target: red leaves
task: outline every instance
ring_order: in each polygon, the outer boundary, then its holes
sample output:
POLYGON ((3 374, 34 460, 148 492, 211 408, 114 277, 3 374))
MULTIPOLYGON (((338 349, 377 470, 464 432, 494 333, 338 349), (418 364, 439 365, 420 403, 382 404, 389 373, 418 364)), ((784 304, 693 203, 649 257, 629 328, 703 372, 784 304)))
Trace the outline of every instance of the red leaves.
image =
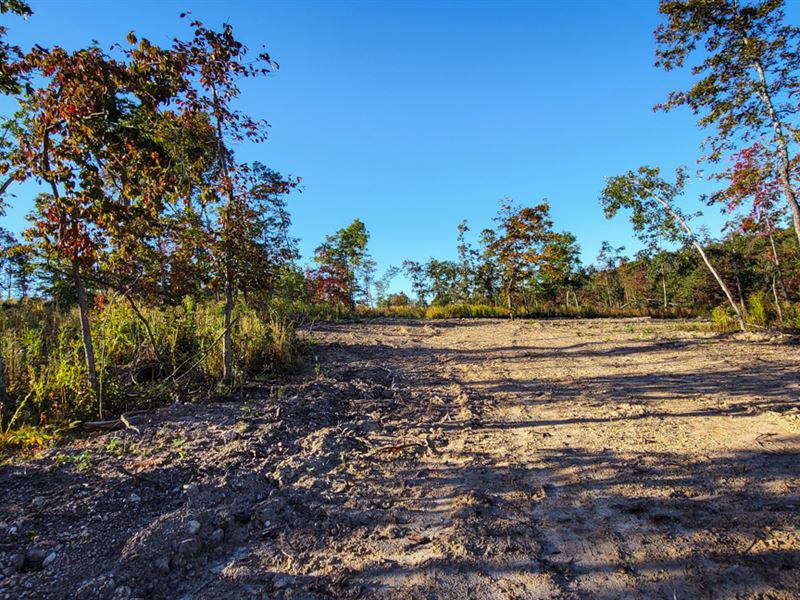
POLYGON ((723 205, 724 212, 733 213, 742 208, 746 211, 739 225, 741 231, 753 230, 765 218, 772 219, 774 213, 783 210, 781 199, 783 185, 779 175, 775 169, 775 159, 764 145, 757 142, 735 153, 732 158, 733 165, 719 177, 728 181, 728 187, 711 196, 711 203, 719 203, 723 205))

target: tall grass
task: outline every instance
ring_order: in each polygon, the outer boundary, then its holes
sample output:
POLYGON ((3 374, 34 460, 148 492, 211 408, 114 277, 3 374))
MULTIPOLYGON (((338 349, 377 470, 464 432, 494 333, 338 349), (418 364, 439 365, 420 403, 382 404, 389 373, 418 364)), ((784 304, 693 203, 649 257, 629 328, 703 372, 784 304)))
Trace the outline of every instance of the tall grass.
MULTIPOLYGON (((93 339, 101 383, 100 393, 95 396, 88 383, 77 310, 61 310, 55 305, 39 301, 0 305, 0 351, 4 360, 8 401, 0 421, 0 431, 17 430, 25 426, 60 423, 96 417, 103 413, 116 413, 136 407, 166 401, 176 386, 212 390, 221 382, 223 366, 220 342, 223 320, 222 302, 185 300, 181 305, 168 307, 138 307, 152 333, 152 340, 143 321, 127 303, 113 297, 93 315, 93 339)), ((242 302, 235 307, 232 334, 237 383, 256 376, 273 373, 291 367, 296 359, 298 346, 292 319, 275 306, 257 310, 242 302)))

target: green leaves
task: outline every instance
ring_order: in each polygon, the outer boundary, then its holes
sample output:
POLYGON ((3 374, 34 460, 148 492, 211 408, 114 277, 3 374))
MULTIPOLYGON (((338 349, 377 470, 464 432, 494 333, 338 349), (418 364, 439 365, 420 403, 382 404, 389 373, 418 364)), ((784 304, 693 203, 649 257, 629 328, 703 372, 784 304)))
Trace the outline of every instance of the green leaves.
POLYGON ((699 116, 700 126, 716 126, 716 133, 709 139, 710 159, 715 161, 738 144, 740 140, 762 135, 773 137, 775 133, 769 109, 763 98, 763 91, 768 91, 779 114, 795 110, 796 103, 791 96, 800 84, 800 33, 797 28, 785 23, 781 0, 763 0, 747 3, 730 0, 662 0, 659 9, 665 20, 656 30, 657 56, 656 65, 668 71, 683 67, 688 60, 696 56, 699 61, 692 66, 692 73, 699 79, 688 89, 670 93, 666 102, 655 107, 660 110, 670 110, 686 104, 699 116), (758 68, 763 69, 767 80, 761 83, 758 68))
POLYGON ((675 183, 670 183, 661 178, 659 168, 643 166, 636 171, 629 171, 623 175, 608 178, 600 197, 600 201, 607 219, 613 218, 622 209, 629 210, 631 222, 638 237, 643 241, 651 245, 662 239, 674 242, 685 241, 685 232, 677 219, 688 219, 675 204, 675 199, 682 194, 686 178, 684 170, 677 170, 675 183))

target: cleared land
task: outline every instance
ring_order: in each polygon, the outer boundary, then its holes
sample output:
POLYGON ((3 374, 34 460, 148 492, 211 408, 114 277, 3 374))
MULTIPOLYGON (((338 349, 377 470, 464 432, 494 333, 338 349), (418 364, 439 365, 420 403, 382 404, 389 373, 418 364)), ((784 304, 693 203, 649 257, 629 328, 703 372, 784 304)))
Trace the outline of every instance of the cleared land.
POLYGON ((178 404, 133 419, 134 429, 93 436, 69 447, 50 450, 32 462, 0 468, 0 597, 7 598, 485 598, 800 598, 800 348, 789 338, 721 336, 687 330, 685 324, 642 320, 538 321, 379 322, 319 326, 308 373, 284 384, 253 385, 235 402, 202 406, 178 404))

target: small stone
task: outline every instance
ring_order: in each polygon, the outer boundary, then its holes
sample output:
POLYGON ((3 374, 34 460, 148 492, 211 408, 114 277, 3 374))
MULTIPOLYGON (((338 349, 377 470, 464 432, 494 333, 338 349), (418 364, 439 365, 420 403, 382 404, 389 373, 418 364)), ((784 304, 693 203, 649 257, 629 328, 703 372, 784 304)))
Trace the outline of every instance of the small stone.
POLYGON ((158 558, 154 562, 154 567, 157 572, 164 574, 168 573, 170 569, 170 562, 169 558, 163 556, 158 558))
POLYGON ((178 554, 185 556, 190 556, 198 553, 200 549, 200 545, 198 539, 193 537, 192 538, 188 538, 181 541, 178 546, 178 554))
POLYGON ((220 543, 224 538, 225 534, 223 530, 218 528, 213 531, 210 536, 210 541, 216 544, 220 543))
POLYGON ((215 527, 224 529, 228 526, 230 519, 230 515, 225 511, 221 511, 216 513, 214 517, 214 523, 215 527))
POLYGON ((188 533, 193 536, 197 534, 201 530, 201 525, 199 521, 195 520, 188 521, 187 527, 188 533))
POLYGON ((132 503, 137 503, 141 501, 141 497, 135 493, 131 493, 129 500, 132 503))
MULTIPOLYGON (((36 546, 32 546, 26 550, 23 554, 17 556, 15 562, 18 570, 25 572, 42 570, 45 567, 44 563, 51 555, 56 553, 49 548, 36 546)), ((54 555, 51 561, 55 559, 54 555)))
POLYGON ((55 561, 57 555, 55 551, 50 552, 47 556, 42 563, 42 568, 45 568, 51 564, 55 561))
POLYGON ((238 438, 238 433, 232 430, 228 430, 223 432, 221 436, 222 440, 226 443, 230 443, 238 438))
POLYGON ((46 499, 42 496, 38 496, 33 498, 31 502, 31 508, 38 511, 43 509, 46 503, 46 499))

